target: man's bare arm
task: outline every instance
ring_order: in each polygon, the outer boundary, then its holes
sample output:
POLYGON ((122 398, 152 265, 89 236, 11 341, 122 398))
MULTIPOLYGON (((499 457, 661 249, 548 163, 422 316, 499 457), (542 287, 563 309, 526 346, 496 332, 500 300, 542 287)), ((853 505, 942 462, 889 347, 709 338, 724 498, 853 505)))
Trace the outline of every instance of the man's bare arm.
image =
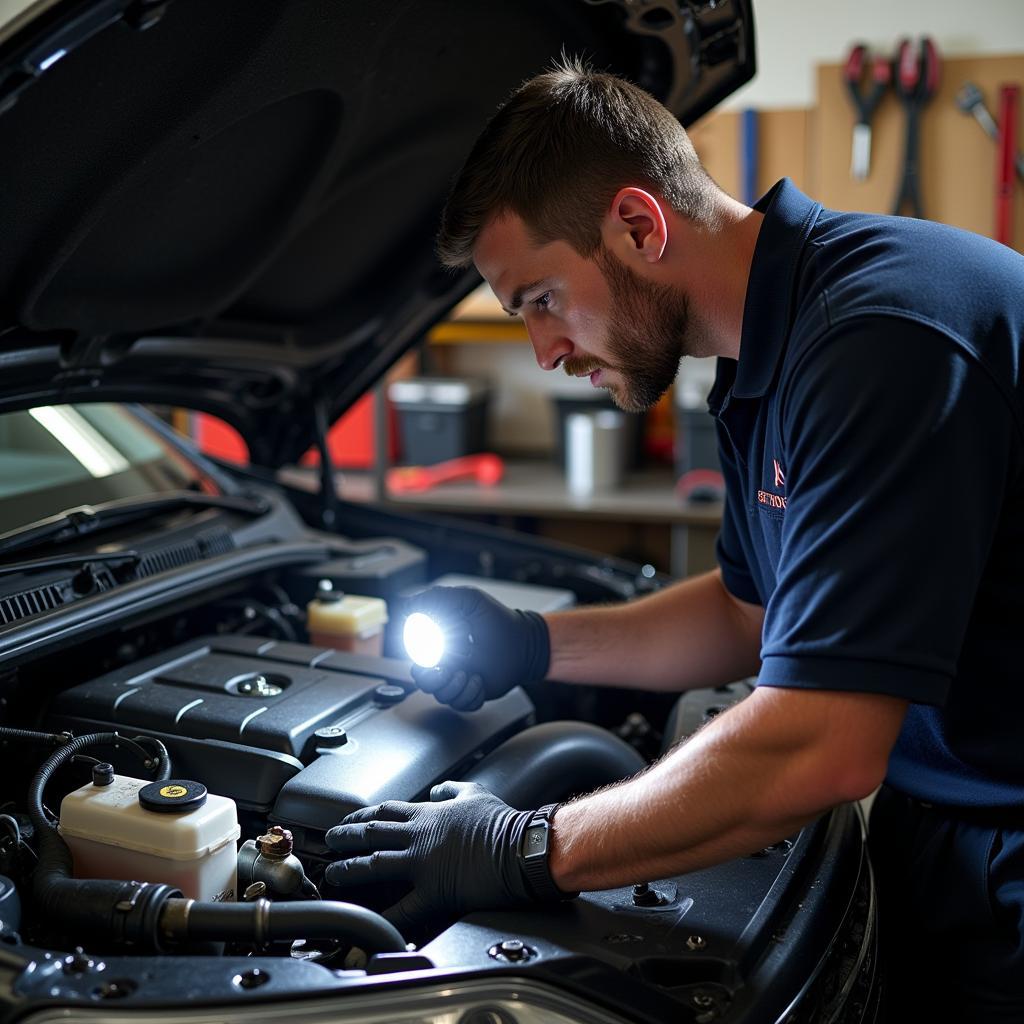
POLYGON ((718 570, 683 581, 647 597, 621 605, 585 608, 545 615, 551 638, 551 665, 547 678, 567 682, 630 686, 643 689, 676 691, 701 686, 716 686, 757 673, 764 609, 739 600, 726 590, 718 570))
POLYGON ((609 888, 684 873, 756 851, 786 837, 833 805, 867 796, 882 781, 908 702, 881 695, 763 687, 723 714, 641 776, 560 807, 554 818, 551 868, 555 882, 565 891, 609 888))

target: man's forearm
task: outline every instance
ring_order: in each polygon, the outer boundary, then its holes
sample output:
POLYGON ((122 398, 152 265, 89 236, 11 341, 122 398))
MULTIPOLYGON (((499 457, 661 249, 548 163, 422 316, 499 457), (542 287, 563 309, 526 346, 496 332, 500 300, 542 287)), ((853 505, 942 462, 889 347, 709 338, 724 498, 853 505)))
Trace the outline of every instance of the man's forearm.
POLYGON ((737 601, 726 590, 717 571, 685 580, 655 594, 621 605, 587 608, 546 615, 551 641, 551 666, 547 677, 558 681, 627 686, 652 690, 682 690, 694 687, 720 685, 757 672, 763 609, 737 601))
POLYGON ((551 867, 555 882, 565 891, 604 889, 688 872, 755 851, 787 836, 831 806, 867 795, 884 776, 886 761, 904 715, 906 702, 871 694, 844 694, 762 688, 746 701, 723 714, 642 776, 560 807, 554 819, 551 867))

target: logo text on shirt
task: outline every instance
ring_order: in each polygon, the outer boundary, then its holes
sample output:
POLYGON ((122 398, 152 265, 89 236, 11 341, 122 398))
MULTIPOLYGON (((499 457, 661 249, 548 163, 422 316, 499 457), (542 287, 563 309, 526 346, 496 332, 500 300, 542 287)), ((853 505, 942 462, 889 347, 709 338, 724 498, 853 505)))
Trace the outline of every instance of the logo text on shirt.
MULTIPOLYGON (((777 510, 785 510, 787 503, 786 496, 762 489, 757 491, 757 499, 760 505, 777 510)), ((777 459, 773 459, 774 487, 782 490, 785 486, 785 473, 777 459)))

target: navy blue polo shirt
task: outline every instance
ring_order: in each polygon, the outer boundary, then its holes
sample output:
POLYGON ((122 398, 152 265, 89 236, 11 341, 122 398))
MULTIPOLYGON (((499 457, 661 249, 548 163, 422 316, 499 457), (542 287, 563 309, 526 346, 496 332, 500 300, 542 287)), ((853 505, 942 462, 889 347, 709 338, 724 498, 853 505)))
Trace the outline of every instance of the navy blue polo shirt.
POLYGON ((913 702, 889 763, 889 783, 920 800, 971 807, 1024 807, 1024 257, 990 240, 928 221, 826 210, 805 196, 787 179, 776 185, 755 207, 764 213, 748 283, 739 360, 721 359, 709 403, 715 417, 728 498, 717 552, 725 584, 736 597, 766 607, 759 685, 869 692, 898 696, 913 702))

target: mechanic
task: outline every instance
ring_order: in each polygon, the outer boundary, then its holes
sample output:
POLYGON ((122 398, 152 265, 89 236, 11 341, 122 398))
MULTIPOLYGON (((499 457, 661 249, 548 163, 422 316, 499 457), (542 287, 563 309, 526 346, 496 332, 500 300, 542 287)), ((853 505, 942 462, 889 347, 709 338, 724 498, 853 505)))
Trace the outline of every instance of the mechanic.
POLYGON ((653 97, 626 82, 570 61, 520 86, 479 137, 448 199, 438 249, 448 267, 476 265, 510 315, 523 316, 540 367, 590 379, 626 410, 646 410, 670 387, 682 356, 718 356, 717 379, 711 395, 727 492, 716 570, 623 605, 541 615, 509 610, 474 589, 438 588, 421 595, 414 607, 473 636, 456 658, 413 672, 419 686, 457 709, 472 710, 521 683, 542 679, 677 691, 758 675, 755 691, 636 778, 540 812, 516 811, 475 785, 446 782, 424 804, 387 803, 353 813, 327 839, 341 855, 326 877, 340 887, 376 880, 414 884, 391 916, 404 926, 433 913, 518 905, 684 873, 756 851, 793 833, 834 805, 867 797, 880 786, 870 826, 894 1020, 1024 1021, 1024 745, 1021 741, 1024 647, 1024 258, 992 241, 935 223, 822 209, 785 178, 751 209, 722 192, 703 169, 683 128, 653 97), (548 829, 547 857, 528 859, 522 839, 548 829))

